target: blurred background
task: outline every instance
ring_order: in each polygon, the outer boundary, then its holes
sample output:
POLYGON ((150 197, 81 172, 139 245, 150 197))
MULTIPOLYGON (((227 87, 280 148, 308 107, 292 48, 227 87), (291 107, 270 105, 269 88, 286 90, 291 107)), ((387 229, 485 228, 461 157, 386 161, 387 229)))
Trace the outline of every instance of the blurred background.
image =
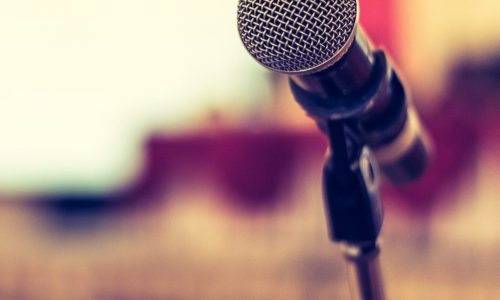
MULTIPOLYGON (((253 61, 239 41, 236 25, 236 0, 203 1, 21 0, 0 2, 0 241, 0 299, 350 299, 341 251, 328 240, 321 193, 321 171, 327 142, 290 96, 285 78, 271 74, 253 61)), ((500 250, 499 201, 500 157, 500 2, 493 0, 361 0, 361 21, 376 46, 387 49, 412 88, 413 100, 435 142, 435 161, 424 178, 412 185, 401 187, 383 185, 382 194, 386 213, 382 243, 382 261, 389 299, 491 299, 500 293, 500 264, 497 257, 500 250)))

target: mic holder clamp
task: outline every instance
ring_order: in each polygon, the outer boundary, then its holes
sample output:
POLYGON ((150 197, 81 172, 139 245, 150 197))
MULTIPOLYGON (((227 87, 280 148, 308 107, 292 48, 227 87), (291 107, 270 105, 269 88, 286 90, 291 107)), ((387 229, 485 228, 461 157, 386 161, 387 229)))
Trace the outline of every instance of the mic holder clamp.
MULTIPOLYGON (((375 51, 373 69, 366 84, 353 94, 347 95, 332 94, 328 97, 320 96, 303 88, 291 77, 290 82, 291 89, 296 99, 309 115, 315 119, 319 127, 328 139, 331 150, 327 156, 323 172, 323 189, 327 219, 329 226, 330 237, 333 241, 353 245, 375 244, 382 225, 383 213, 379 193, 378 168, 369 148, 369 140, 361 125, 361 117, 377 106, 386 103, 387 91, 392 91, 391 87, 397 77, 393 72, 386 55, 383 51, 375 51)), ((405 97, 391 97, 391 104, 398 108, 390 110, 392 115, 391 119, 398 119, 406 114, 405 97)), ((394 129, 377 128, 376 133, 385 135, 393 133, 394 129)), ((403 127, 398 124, 396 127, 403 127)))
POLYGON ((383 221, 383 211, 379 193, 379 186, 377 166, 367 146, 359 142, 347 123, 343 121, 328 121, 326 131, 333 154, 328 154, 323 171, 323 186, 327 221, 329 225, 331 239, 336 242, 358 245, 374 244, 380 232, 383 221))

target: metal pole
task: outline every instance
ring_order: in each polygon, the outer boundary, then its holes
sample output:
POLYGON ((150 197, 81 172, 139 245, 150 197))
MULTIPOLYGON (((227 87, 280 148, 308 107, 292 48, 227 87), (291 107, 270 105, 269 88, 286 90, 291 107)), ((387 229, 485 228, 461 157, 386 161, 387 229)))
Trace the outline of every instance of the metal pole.
POLYGON ((348 270, 350 288, 354 300, 382 300, 386 299, 385 297, 379 260, 380 248, 375 244, 370 246, 346 245, 343 248, 344 255, 346 259, 348 270))

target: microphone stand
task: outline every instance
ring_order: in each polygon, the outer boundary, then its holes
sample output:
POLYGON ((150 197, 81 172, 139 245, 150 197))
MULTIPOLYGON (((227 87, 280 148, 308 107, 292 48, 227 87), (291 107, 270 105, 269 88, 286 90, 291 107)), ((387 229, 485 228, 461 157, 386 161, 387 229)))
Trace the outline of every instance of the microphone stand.
POLYGON ((368 148, 356 132, 356 127, 346 119, 341 120, 327 120, 322 126, 328 138, 333 155, 329 154, 326 159, 323 176, 323 184, 326 214, 329 225, 330 236, 333 241, 342 244, 343 254, 347 262, 349 279, 353 300, 385 300, 384 291, 379 262, 380 249, 377 243, 377 239, 382 225, 383 217, 382 205, 380 200, 377 167, 368 148))

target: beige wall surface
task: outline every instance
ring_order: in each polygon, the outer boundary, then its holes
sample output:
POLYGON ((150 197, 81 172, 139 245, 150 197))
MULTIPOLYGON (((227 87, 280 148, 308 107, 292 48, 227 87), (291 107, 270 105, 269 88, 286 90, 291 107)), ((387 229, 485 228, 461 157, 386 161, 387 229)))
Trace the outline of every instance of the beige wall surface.
POLYGON ((403 29, 400 38, 404 68, 414 85, 422 92, 439 92, 443 88, 449 67, 462 56, 472 56, 477 59, 482 59, 487 56, 500 52, 500 2, 495 0, 445 0, 441 1, 429 0, 415 0, 411 1, 399 1, 397 4, 401 13, 397 20, 403 29))

